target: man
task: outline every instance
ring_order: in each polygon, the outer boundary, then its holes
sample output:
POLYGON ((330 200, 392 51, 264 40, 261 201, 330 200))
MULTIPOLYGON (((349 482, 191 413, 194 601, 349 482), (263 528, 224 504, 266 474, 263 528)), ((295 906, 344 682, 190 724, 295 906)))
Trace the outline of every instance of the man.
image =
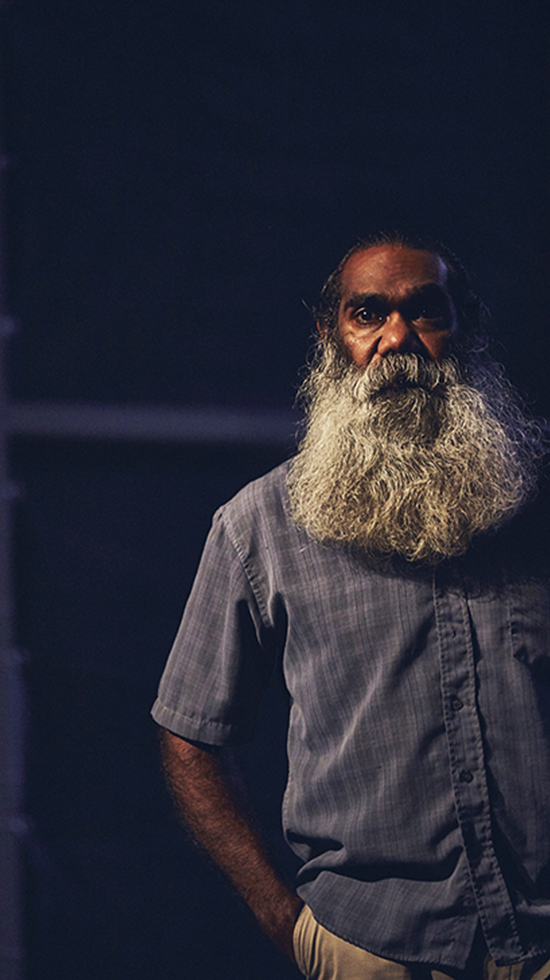
POLYGON ((319 350, 306 382, 307 430, 296 458, 246 488, 217 513, 153 712, 164 729, 164 759, 171 786, 190 830, 233 881, 264 929, 306 976, 319 980, 479 978, 537 980, 550 976, 550 611, 545 563, 546 509, 532 505, 539 445, 537 428, 525 418, 505 377, 483 349, 483 311, 459 262, 447 250, 394 236, 380 236, 352 248, 326 282, 318 308, 319 350), (288 740, 289 776, 282 813, 287 840, 303 861, 294 893, 272 867, 219 748, 250 737, 271 665, 280 653, 291 704, 288 740))

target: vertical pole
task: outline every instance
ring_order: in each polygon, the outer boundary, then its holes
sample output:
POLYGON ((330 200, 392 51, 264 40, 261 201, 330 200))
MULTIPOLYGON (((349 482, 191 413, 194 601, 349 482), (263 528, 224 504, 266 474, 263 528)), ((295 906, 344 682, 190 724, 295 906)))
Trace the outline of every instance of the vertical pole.
MULTIPOLYGON (((14 647, 13 632, 13 608, 11 574, 11 503, 14 488, 9 477, 7 455, 7 395, 5 375, 5 344, 13 325, 5 310, 5 277, 3 221, 3 193, 0 197, 0 977, 4 980, 21 980, 23 967, 21 932, 21 889, 20 885, 19 840, 24 823, 20 815, 23 759, 23 712, 20 658, 14 647)), ((1 170, 5 170, 5 158, 0 157, 1 170)))

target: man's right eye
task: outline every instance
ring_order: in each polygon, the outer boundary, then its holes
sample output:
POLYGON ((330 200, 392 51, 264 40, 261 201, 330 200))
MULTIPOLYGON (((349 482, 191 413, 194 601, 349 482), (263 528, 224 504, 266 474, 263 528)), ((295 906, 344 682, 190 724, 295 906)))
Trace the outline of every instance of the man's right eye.
POLYGON ((386 320, 386 318, 384 314, 373 309, 361 308, 355 313, 355 317, 361 324, 368 325, 378 325, 386 320))

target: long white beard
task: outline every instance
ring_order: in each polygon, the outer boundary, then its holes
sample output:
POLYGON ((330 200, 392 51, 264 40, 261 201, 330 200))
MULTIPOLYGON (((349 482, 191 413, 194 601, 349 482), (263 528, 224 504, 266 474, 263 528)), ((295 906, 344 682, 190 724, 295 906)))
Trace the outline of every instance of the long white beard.
POLYGON ((470 382, 462 380, 462 369, 453 358, 435 364, 411 354, 388 355, 381 365, 362 372, 344 361, 339 351, 328 343, 301 389, 307 404, 307 431, 289 471, 288 484, 292 517, 316 540, 346 544, 369 554, 400 554, 409 560, 433 563, 465 552, 474 536, 506 523, 524 504, 535 488, 538 451, 537 426, 524 416, 513 391, 497 363, 470 368, 470 382))

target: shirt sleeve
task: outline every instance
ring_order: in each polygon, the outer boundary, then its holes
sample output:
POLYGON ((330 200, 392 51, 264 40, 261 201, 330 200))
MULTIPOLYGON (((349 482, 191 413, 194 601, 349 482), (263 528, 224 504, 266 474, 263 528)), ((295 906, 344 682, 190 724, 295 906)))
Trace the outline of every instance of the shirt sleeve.
POLYGON ((153 717, 159 724, 183 738, 214 745, 247 741, 252 737, 261 700, 272 666, 275 642, 272 629, 262 619, 257 600, 244 567, 226 531, 219 511, 214 518, 191 593, 161 680, 157 699, 152 710, 153 717))

